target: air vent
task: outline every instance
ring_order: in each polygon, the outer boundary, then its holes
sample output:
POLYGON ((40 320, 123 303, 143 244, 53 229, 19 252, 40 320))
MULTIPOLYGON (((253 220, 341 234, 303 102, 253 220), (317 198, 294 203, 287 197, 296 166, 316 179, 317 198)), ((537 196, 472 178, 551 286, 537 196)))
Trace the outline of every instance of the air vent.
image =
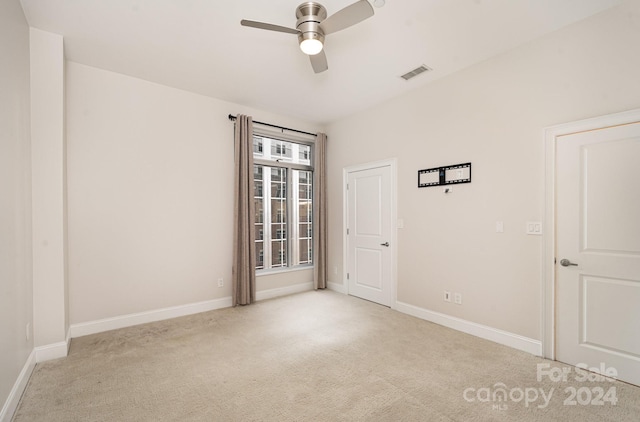
POLYGON ((417 68, 410 71, 401 76, 404 80, 409 80, 413 78, 418 75, 428 71, 429 71, 433 70, 424 65, 422 65, 417 68))

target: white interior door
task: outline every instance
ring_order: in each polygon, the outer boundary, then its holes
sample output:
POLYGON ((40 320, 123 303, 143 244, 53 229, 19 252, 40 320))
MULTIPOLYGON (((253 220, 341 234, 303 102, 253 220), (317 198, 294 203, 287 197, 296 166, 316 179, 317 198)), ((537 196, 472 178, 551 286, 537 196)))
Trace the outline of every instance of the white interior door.
POLYGON ((557 137, 556 198, 557 225, 556 300, 557 305, 556 334, 556 359, 573 365, 584 364, 591 368, 614 368, 621 380, 640 385, 640 122, 557 137))
POLYGON ((387 306, 391 306, 392 278, 392 263, 394 246, 392 236, 392 171, 389 165, 347 172, 347 281, 349 294, 387 306))

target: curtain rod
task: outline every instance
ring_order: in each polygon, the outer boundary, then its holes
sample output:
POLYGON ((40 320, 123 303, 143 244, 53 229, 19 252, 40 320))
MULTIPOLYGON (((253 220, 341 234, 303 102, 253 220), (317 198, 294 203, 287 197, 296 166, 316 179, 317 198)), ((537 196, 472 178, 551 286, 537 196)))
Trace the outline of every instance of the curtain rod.
MULTIPOLYGON (((256 121, 254 119, 253 123, 254 123, 266 126, 294 132, 298 133, 312 136, 317 137, 317 134, 307 132, 295 129, 288 128, 280 126, 262 122, 256 121)), ((229 113, 228 117, 230 121, 235 121, 237 117, 229 113)))

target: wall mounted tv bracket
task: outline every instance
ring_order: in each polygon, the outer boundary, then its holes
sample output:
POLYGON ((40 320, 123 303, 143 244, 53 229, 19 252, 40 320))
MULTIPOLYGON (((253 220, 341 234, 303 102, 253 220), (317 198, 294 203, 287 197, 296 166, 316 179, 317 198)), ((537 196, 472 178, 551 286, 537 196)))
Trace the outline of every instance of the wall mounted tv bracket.
POLYGON ((452 165, 420 170, 418 172, 418 188, 426 187, 439 186, 464 183, 471 183, 471 162, 467 163, 452 165))

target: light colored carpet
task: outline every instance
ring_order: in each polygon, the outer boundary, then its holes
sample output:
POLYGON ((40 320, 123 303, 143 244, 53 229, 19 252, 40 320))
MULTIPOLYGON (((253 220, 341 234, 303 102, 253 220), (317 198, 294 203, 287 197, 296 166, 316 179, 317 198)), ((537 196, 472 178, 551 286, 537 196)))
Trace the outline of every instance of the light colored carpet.
POLYGON ((220 310, 73 339, 68 358, 37 364, 13 421, 423 421, 638 421, 640 417, 640 389, 620 382, 577 382, 573 371, 566 382, 553 382, 547 377, 537 381, 537 363, 548 363, 553 368, 572 368, 544 360, 522 352, 420 320, 359 299, 327 291, 315 291, 256 303, 250 306, 220 310), (614 386, 618 404, 579 404, 599 394, 598 386, 605 392, 614 386), (565 404, 571 386, 580 392, 575 405, 565 404), (491 397, 501 386, 510 394, 504 402, 491 397), (539 400, 527 404, 520 393, 534 397, 533 390, 539 391, 539 400), (547 395, 554 390, 546 408, 540 391, 547 395))

